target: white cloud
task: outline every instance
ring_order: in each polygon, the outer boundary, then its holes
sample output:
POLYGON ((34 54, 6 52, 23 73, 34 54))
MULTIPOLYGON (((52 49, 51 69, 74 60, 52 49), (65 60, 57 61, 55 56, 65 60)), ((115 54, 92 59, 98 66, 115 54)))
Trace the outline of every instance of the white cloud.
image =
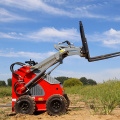
POLYGON ((104 32, 105 37, 106 35, 106 40, 102 41, 105 43, 103 44, 109 45, 113 45, 117 44, 115 45, 120 44, 120 31, 117 31, 111 28, 109 31, 104 32))
POLYGON ((59 29, 61 30, 56 29, 53 27, 51 28, 43 28, 40 30, 36 32, 32 33, 26 36, 30 39, 34 39, 34 41, 46 41, 51 42, 49 41, 54 42, 55 42, 67 40, 77 41, 80 37, 79 32, 78 34, 77 29, 72 28, 74 29, 59 29))
MULTIPOLYGON (((107 15, 103 14, 104 12, 101 15, 101 10, 107 11, 106 9, 106 5, 113 4, 112 2, 105 2, 101 1, 100 3, 96 3, 89 1, 75 1, 57 0, 24 0, 0 0, 0 4, 3 5, 10 6, 8 7, 16 8, 27 11, 39 11, 43 13, 43 12, 49 14, 55 15, 66 16, 72 18, 100 18, 104 19, 108 21, 120 21, 120 19, 119 15, 113 16, 112 16, 108 14, 107 15), (53 3, 55 5, 50 5, 49 3, 53 3)), ((28 18, 20 17, 11 13, 8 14, 3 16, 7 16, 7 20, 5 17, 0 20, 3 22, 4 22, 4 20, 5 19, 5 21, 10 21, 18 19, 21 20, 27 19, 28 18)), ((107 9, 110 9, 111 11, 111 7, 107 9)))
POLYGON ((25 35, 24 37, 22 33, 11 32, 7 33, 0 32, 0 38, 15 39, 22 39, 20 40, 24 39, 25 35))
POLYGON ((46 58, 47 57, 51 56, 52 55, 56 53, 54 52, 40 53, 32 52, 26 52, 22 51, 18 52, 15 52, 12 50, 13 51, 7 50, 2 51, 4 50, 0 50, 0 56, 3 57, 13 57, 18 58, 16 57, 26 58, 30 58, 42 60, 46 58), (9 53, 9 51, 10 51, 10 52, 9 53))
POLYGON ((61 5, 65 4, 66 0, 44 0, 42 1, 47 2, 60 5, 63 4, 61 5))
POLYGON ((120 31, 116 31, 115 29, 111 28, 111 29, 103 33, 106 34, 104 35, 115 37, 115 36, 120 38, 120 31))
POLYGON ((11 74, 9 73, 0 73, 0 76, 11 76, 11 74))
POLYGON ((71 16, 71 17, 75 14, 71 14, 71 13, 55 7, 53 7, 49 5, 48 5, 41 0, 33 0, 35 1, 31 0, 20 0, 19 2, 16 0, 0 0, 0 4, 1 4, 17 8, 23 9, 29 11, 43 11, 50 14, 64 15, 71 16))
POLYGON ((27 33, 27 34, 12 32, 8 33, 4 33, 0 32, 0 38, 4 38, 15 39, 27 40, 37 42, 58 42, 66 40, 75 41, 79 40, 80 38, 80 36, 78 32, 77 33, 77 29, 71 28, 73 29, 59 29, 61 30, 56 29, 53 27, 50 28, 46 27, 48 28, 43 28, 38 31, 31 33, 27 33))
MULTIPOLYGON (((26 34, 13 32, 5 33, 0 32, 0 38, 15 39, 19 39, 28 41, 29 39, 29 41, 40 42, 59 42, 63 41, 68 40, 71 42, 73 42, 80 41, 81 37, 80 39, 80 33, 76 30, 78 29, 73 28, 69 29, 57 29, 53 27, 45 27, 47 28, 43 28, 35 32, 28 33, 26 34)), ((97 33, 89 35, 86 35, 88 41, 92 41, 101 42, 102 44, 103 45, 109 47, 115 48, 116 47, 120 44, 120 33, 119 29, 118 31, 112 28, 111 29, 102 33, 97 33)))
POLYGON ((98 18, 107 19, 107 17, 103 15, 96 14, 89 11, 91 10, 88 9, 95 7, 92 5, 88 5, 90 6, 78 7, 80 8, 75 8, 77 15, 76 13, 76 17, 80 18, 78 17, 91 18, 98 18))
POLYGON ((7 38, 11 39, 9 38, 14 39, 14 37, 6 33, 4 33, 0 32, 0 38, 7 38))
POLYGON ((118 46, 119 44, 120 46, 120 33, 119 29, 118 31, 112 28, 111 29, 100 34, 101 33, 96 33, 92 35, 88 35, 87 38, 88 36, 88 40, 93 41, 97 41, 102 42, 102 44, 108 47, 114 47, 114 48, 118 46))
POLYGON ((58 15, 65 16, 73 18, 79 18, 83 17, 90 18, 106 18, 106 16, 104 16, 96 14, 91 13, 89 9, 95 7, 97 8, 95 4, 91 5, 87 5, 84 7, 85 6, 81 7, 77 7, 77 9, 75 5, 74 7, 66 6, 69 4, 65 4, 65 1, 60 1, 62 2, 57 1, 53 3, 56 3, 60 5, 61 4, 63 5, 64 3, 65 8, 63 8, 63 6, 60 8, 55 7, 47 4, 47 2, 40 0, 20 0, 19 2, 16 0, 0 0, 0 4, 5 5, 12 7, 18 8, 23 10, 23 9, 27 11, 41 11, 49 14, 58 15))
POLYGON ((11 78, 12 77, 12 73, 6 72, 8 73, 0 73, 0 80, 4 80, 6 83, 7 85, 7 79, 11 78))
POLYGON ((7 22, 19 20, 28 20, 28 19, 24 17, 20 17, 20 16, 12 13, 3 8, 0 8, 0 22, 7 22))

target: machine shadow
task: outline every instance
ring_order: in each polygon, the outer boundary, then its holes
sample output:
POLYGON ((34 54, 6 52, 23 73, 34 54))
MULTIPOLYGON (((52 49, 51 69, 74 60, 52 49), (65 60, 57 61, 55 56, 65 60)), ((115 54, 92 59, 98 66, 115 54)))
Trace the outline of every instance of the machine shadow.
POLYGON ((45 113, 47 111, 35 111, 33 115, 39 115, 45 113))

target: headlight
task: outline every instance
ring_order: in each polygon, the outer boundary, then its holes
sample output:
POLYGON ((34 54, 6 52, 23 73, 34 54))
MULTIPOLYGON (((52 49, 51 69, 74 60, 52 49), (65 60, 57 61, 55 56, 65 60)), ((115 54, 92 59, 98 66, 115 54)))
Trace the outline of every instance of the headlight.
POLYGON ((64 95, 65 92, 65 89, 61 83, 60 84, 61 87, 64 95))

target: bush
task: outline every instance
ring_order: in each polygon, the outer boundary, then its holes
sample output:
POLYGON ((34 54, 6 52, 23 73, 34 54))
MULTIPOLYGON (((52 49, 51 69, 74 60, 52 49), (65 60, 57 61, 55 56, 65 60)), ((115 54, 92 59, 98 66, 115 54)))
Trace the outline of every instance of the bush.
POLYGON ((6 85, 5 81, 0 81, 0 86, 6 86, 6 85))
POLYGON ((8 82, 8 86, 12 86, 12 79, 10 78, 6 81, 8 82))
POLYGON ((70 78, 72 79, 69 79, 65 81, 64 80, 63 86, 66 87, 78 86, 82 86, 83 84, 80 80, 75 78, 70 78))

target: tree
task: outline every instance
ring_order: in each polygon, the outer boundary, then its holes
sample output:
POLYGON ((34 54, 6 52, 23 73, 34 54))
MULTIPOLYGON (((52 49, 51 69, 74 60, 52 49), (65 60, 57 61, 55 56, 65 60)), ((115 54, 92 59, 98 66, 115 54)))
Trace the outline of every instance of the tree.
POLYGON ((56 79, 63 84, 65 80, 70 79, 68 77, 62 76, 60 77, 55 77, 55 79, 56 79))
POLYGON ((90 79, 86 80, 88 81, 88 85, 97 85, 97 82, 94 80, 90 79))
POLYGON ((12 86, 12 79, 10 78, 6 81, 8 82, 8 86, 12 86))
POLYGON ((78 86, 82 86, 83 84, 79 79, 73 78, 71 78, 69 79, 65 81, 64 80, 63 86, 66 87, 78 86))
POLYGON ((6 85, 5 81, 0 81, 0 86, 6 86, 6 85))
POLYGON ((80 80, 83 84, 83 85, 87 85, 88 83, 87 78, 83 77, 81 77, 80 80))
POLYGON ((88 79, 84 77, 81 77, 80 80, 83 84, 84 85, 97 85, 97 82, 96 81, 92 79, 88 79))

